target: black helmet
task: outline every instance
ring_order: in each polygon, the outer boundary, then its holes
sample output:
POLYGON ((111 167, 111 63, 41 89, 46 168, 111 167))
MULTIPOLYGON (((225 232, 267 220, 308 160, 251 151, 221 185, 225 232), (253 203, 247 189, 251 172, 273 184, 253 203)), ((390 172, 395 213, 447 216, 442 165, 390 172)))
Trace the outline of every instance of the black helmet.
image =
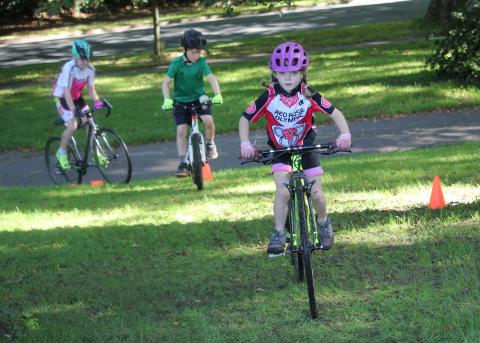
POLYGON ((190 29, 185 31, 182 35, 180 39, 180 45, 185 49, 205 49, 207 46, 207 42, 206 38, 202 33, 198 31, 193 29, 190 29))

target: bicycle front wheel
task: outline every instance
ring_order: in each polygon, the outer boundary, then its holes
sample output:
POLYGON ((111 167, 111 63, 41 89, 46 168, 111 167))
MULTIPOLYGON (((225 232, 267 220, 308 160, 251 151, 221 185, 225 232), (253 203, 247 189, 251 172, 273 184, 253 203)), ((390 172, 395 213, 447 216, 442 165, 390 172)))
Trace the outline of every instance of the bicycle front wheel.
POLYGON ((203 189, 203 179, 202 168, 203 164, 202 159, 200 146, 202 143, 201 135, 197 133, 192 136, 192 150, 193 148, 192 154, 193 158, 192 165, 192 177, 194 182, 197 186, 198 191, 203 189))
POLYGON ((77 184, 81 183, 81 174, 80 167, 81 163, 75 154, 74 150, 70 144, 67 145, 67 154, 70 165, 70 170, 63 170, 60 166, 56 154, 60 147, 61 139, 60 137, 51 137, 47 142, 45 148, 45 161, 48 174, 54 183, 58 185, 71 184, 77 184))
POLYGON ((299 252, 297 240, 298 240, 297 234, 298 232, 296 221, 291 218, 295 218, 295 213, 291 210, 295 208, 295 202, 293 201, 289 206, 289 210, 285 225, 285 226, 289 233, 289 244, 291 263, 293 266, 295 275, 296 275, 299 282, 304 282, 304 270, 302 257, 299 252))
POLYGON ((110 183, 127 183, 130 181, 132 172, 132 165, 130 156, 126 145, 120 136, 116 134, 113 130, 104 128, 97 131, 93 143, 93 156, 97 166, 105 180, 110 183))
POLYGON ((297 185, 295 192, 297 204, 298 215, 300 234, 301 245, 300 250, 304 268, 308 294, 311 317, 315 320, 318 316, 318 312, 315 296, 315 291, 311 261, 311 257, 310 240, 308 234, 306 215, 305 193, 304 193, 302 185, 297 185))

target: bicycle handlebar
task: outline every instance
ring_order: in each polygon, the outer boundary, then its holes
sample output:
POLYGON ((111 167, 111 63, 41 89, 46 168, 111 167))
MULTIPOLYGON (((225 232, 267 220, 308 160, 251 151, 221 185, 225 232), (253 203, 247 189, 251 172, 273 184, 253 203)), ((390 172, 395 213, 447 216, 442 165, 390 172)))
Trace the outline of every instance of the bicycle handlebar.
MULTIPOLYGON (((182 105, 186 108, 190 108, 195 111, 197 111, 198 108, 204 105, 210 106, 213 105, 217 105, 212 102, 212 98, 211 98, 207 96, 203 96, 206 97, 202 100, 200 100, 201 96, 199 99, 199 104, 192 103, 182 105)), ((174 110, 173 109, 173 108, 165 110, 164 109, 165 112, 174 110)), ((174 102, 174 106, 180 104, 182 104, 178 102, 174 102)))
MULTIPOLYGON (((106 99, 102 99, 104 106, 104 107, 97 109, 90 109, 87 111, 80 114, 75 114, 75 117, 80 118, 84 116, 89 114, 93 114, 94 112, 99 111, 106 108, 107 110, 105 117, 109 117, 111 114, 111 110, 113 109, 113 105, 107 100, 106 99)), ((59 116, 54 122, 55 125, 64 125, 65 123, 63 119, 59 116)))
POLYGON ((325 143, 314 145, 309 146, 289 147, 276 150, 275 149, 263 150, 257 151, 257 155, 255 158, 241 162, 241 166, 242 165, 252 162, 267 164, 271 164, 275 159, 273 156, 274 153, 277 154, 291 153, 300 155, 309 151, 320 150, 321 155, 331 155, 340 152, 346 152, 351 153, 351 150, 341 150, 337 149, 335 141, 330 143, 325 143))
POLYGON ((113 108, 113 107, 110 102, 105 99, 102 99, 102 101, 104 105, 105 106, 97 109, 94 108, 87 111, 83 113, 82 114, 81 116, 88 114, 93 114, 93 113, 101 110, 106 108, 107 110, 105 117, 109 117, 111 115, 111 111, 113 108))

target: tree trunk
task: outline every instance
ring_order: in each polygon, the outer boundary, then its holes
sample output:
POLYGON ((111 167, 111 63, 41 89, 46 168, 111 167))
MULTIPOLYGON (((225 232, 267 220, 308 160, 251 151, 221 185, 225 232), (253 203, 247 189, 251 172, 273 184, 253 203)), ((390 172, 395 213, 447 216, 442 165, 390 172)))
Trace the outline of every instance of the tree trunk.
POLYGON ((80 4, 81 0, 74 0, 73 3, 73 17, 78 18, 80 15, 80 4))
POLYGON ((153 0, 152 15, 153 13, 154 34, 154 53, 157 57, 161 55, 161 51, 160 30, 160 0, 153 0))
POLYGON ((429 6, 427 10, 426 17, 438 20, 449 20, 451 17, 451 12, 460 8, 464 6, 467 0, 431 0, 429 6))

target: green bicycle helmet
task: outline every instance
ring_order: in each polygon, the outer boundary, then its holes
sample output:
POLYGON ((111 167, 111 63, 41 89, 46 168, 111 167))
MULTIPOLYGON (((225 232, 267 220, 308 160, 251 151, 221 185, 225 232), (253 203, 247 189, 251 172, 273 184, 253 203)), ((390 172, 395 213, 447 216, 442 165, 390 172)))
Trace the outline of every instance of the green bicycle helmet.
POLYGON ((84 59, 89 61, 91 60, 93 55, 93 51, 91 45, 84 40, 75 40, 72 44, 72 53, 74 57, 84 59))

